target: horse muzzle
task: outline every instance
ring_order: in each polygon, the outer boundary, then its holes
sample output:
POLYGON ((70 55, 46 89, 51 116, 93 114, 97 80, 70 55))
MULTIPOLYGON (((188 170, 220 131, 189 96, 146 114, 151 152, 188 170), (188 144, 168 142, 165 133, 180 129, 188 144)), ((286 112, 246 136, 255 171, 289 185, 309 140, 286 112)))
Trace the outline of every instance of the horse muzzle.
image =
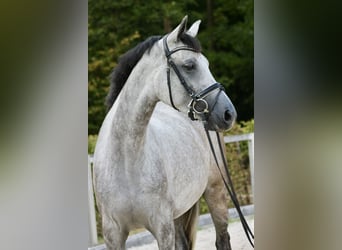
POLYGON ((233 125, 236 119, 237 115, 235 108, 221 86, 222 85, 213 85, 199 93, 202 95, 197 95, 197 98, 193 98, 190 102, 188 106, 189 110, 188 115, 191 120, 199 120, 204 122, 207 129, 217 131, 224 131, 230 129, 233 125), (214 95, 214 90, 218 89, 218 92, 214 95))
POLYGON ((213 109, 216 104, 217 100, 218 97, 220 93, 224 88, 221 84, 216 82, 198 93, 194 94, 190 94, 190 95, 192 99, 189 104, 188 107, 189 109, 188 114, 191 120, 203 120, 203 121, 207 120, 210 114, 211 109, 213 109), (214 103, 210 109, 209 110, 209 105, 206 99, 206 97, 213 93, 216 90, 218 90, 214 103))

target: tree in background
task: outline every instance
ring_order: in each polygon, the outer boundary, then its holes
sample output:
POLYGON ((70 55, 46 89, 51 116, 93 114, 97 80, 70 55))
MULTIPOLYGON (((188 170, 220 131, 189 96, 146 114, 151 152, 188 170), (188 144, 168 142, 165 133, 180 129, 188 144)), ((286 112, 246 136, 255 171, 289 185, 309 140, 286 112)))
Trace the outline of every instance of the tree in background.
POLYGON ((253 100, 253 74, 253 56, 254 52, 253 45, 253 0, 211 0, 201 1, 197 0, 173 1, 167 1, 151 0, 147 1, 133 0, 89 0, 88 5, 89 9, 88 30, 88 73, 88 134, 97 134, 105 115, 105 109, 104 100, 109 88, 109 82, 108 77, 115 66, 119 56, 149 36, 165 34, 172 30, 187 13, 189 17, 189 24, 201 18, 202 22, 199 36, 203 49, 203 53, 207 56, 210 63, 211 70, 214 74, 216 79, 224 85, 237 110, 239 120, 248 120, 254 117, 253 100))

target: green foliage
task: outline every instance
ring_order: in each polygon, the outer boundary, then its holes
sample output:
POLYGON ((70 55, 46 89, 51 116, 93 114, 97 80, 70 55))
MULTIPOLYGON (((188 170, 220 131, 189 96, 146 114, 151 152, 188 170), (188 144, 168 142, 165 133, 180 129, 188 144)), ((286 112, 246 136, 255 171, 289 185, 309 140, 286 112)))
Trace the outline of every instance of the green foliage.
POLYGON ((177 25, 185 14, 189 15, 189 24, 198 19, 202 20, 199 36, 203 48, 203 52, 208 58, 211 69, 217 80, 225 86, 226 90, 237 110, 239 120, 248 120, 253 118, 253 77, 254 73, 253 68, 253 26, 253 0, 219 0, 215 1, 211 0, 203 1, 196 0, 174 1, 162 1, 152 0, 148 1, 136 0, 89 0, 88 5, 89 14, 88 19, 88 106, 89 113, 88 134, 97 134, 106 112, 104 102, 109 86, 108 77, 115 66, 120 55, 151 35, 165 34, 177 25))
MULTIPOLYGON (((117 63, 119 56, 140 42, 152 35, 166 34, 179 23, 183 16, 188 14, 190 24, 199 19, 202 20, 199 36, 204 52, 210 63, 210 68, 216 79, 224 85, 227 93, 237 109, 239 121, 228 134, 240 134, 254 131, 254 120, 247 122, 242 121, 252 119, 254 115, 253 103, 254 103, 253 87, 254 42, 253 4, 253 0, 210 0, 204 1, 194 0, 174 1, 168 0, 164 1, 154 0, 145 1, 141 0, 88 0, 88 7, 88 135, 88 153, 93 154, 99 129, 105 116, 106 110, 104 103, 109 87, 109 81, 108 77, 117 63)), ((249 203, 250 184, 247 143, 242 142, 227 145, 227 152, 228 161, 236 191, 242 204, 249 203)), ((208 212, 208 208, 202 199, 201 204, 201 213, 208 212)), ((98 231, 101 235, 101 220, 97 212, 98 231)))
MULTIPOLYGON (((246 205, 251 203, 251 182, 250 169, 248 149, 248 141, 242 141, 238 142, 226 144, 226 153, 228 165, 231 175, 232 180, 240 205, 246 205)), ((246 122, 242 121, 236 124, 226 135, 241 134, 250 133, 254 132, 254 119, 246 122)), ((229 207, 233 207, 233 203, 229 200, 229 207)))
POLYGON ((94 152, 96 144, 97 138, 99 136, 95 135, 88 135, 88 154, 94 154, 94 152))
MULTIPOLYGON (((228 166, 231 174, 232 181, 240 203, 240 205, 246 205, 251 203, 251 181, 249 161, 248 150, 248 143, 245 141, 239 142, 226 144, 226 154, 228 166)), ((236 123, 230 131, 225 134, 227 135, 236 135, 250 133, 254 133, 254 119, 248 121, 243 121, 236 123)), ((203 197, 202 197, 200 201, 200 213, 202 214, 210 212, 207 205, 203 197)), ((229 198, 228 204, 230 208, 235 207, 229 198)))
POLYGON ((241 121, 237 123, 235 123, 231 130, 230 130, 224 134, 226 135, 237 135, 241 134, 250 133, 254 132, 254 119, 252 119, 248 121, 241 121))

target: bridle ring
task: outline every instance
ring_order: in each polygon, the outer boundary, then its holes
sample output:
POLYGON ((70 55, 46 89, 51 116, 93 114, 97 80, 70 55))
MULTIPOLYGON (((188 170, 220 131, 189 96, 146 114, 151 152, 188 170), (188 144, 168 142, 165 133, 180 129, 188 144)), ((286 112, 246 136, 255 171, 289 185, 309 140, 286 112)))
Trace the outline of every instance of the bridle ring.
POLYGON ((209 107, 208 103, 205 99, 201 98, 200 99, 194 100, 192 100, 190 104, 194 112, 197 112, 195 113, 199 114, 209 113, 209 107))

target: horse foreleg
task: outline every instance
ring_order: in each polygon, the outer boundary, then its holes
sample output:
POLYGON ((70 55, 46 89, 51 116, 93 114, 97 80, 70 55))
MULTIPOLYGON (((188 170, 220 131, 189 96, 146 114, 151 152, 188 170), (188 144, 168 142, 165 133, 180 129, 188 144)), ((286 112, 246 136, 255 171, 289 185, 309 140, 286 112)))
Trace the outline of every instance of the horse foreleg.
POLYGON ((175 230, 174 226, 173 221, 170 223, 166 223, 160 222, 160 225, 152 232, 156 239, 160 250, 175 250, 175 230))
POLYGON ((102 222, 103 226, 103 235, 107 250, 124 250, 125 248, 125 243, 128 236, 128 231, 126 230, 121 226, 120 226, 118 222, 108 216, 104 214, 102 214, 102 218, 103 218, 102 222))
POLYGON ((185 230, 181 221, 175 220, 175 249, 178 250, 189 250, 189 242, 185 232, 185 230))
POLYGON ((176 248, 178 250, 189 250, 194 249, 195 242, 196 238, 197 228, 197 223, 199 211, 199 202, 197 202, 191 209, 181 216, 175 220, 176 248))
POLYGON ((227 232, 228 222, 228 203, 227 205, 228 196, 227 192, 224 186, 222 181, 220 180, 208 186, 204 194, 204 197, 209 208, 210 213, 215 227, 216 235, 216 248, 219 250, 231 250, 230 239, 229 233, 227 232))
POLYGON ((153 235, 157 241, 160 250, 175 250, 175 229, 172 211, 165 205, 163 205, 163 202, 160 202, 160 206, 156 209, 151 209, 149 217, 149 224, 146 226, 153 235))

